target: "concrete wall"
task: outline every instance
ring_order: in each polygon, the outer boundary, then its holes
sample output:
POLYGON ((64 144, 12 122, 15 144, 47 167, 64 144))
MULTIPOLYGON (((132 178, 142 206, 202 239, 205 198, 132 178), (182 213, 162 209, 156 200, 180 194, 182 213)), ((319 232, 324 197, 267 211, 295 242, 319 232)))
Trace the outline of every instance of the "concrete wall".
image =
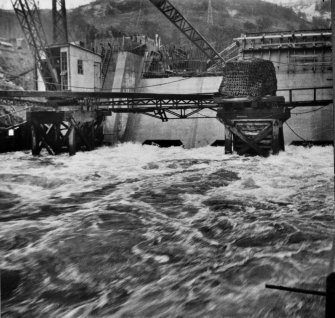
MULTIPOLYGON (((140 115, 140 124, 133 136, 133 140, 142 143, 147 140, 180 140, 186 148, 205 146, 213 143, 217 140, 224 140, 224 127, 217 119, 213 118, 209 119, 205 118, 201 119, 177 119, 166 122, 144 115, 140 115)), ((217 92, 221 81, 221 77, 215 77, 195 77, 191 78, 181 77, 159 78, 151 79, 141 79, 138 88, 140 92, 153 93, 178 93, 182 94, 193 93, 206 93, 217 92)), ((207 116, 216 116, 215 112, 208 110, 204 110, 199 113, 198 117, 207 116)))
MULTIPOLYGON (((113 55, 109 70, 105 80, 104 91, 123 92, 132 92, 136 91, 136 86, 138 86, 138 81, 142 73, 141 73, 144 61, 143 57, 127 52, 120 52, 113 55)), ((138 114, 127 114, 115 113, 111 116, 106 117, 104 124, 104 141, 107 143, 114 144, 118 142, 129 141, 134 141, 140 119, 138 114)))
MULTIPOLYGON (((305 50, 293 51, 295 50, 272 50, 270 54, 263 51, 246 51, 243 58, 259 58, 268 59, 274 62, 276 70, 278 85, 278 89, 293 88, 332 87, 331 51, 327 49, 306 48, 305 50)), ((287 125, 284 125, 285 142, 290 143, 293 141, 300 141, 301 137, 309 141, 332 141, 332 135, 333 126, 332 115, 332 103, 328 106, 320 108, 320 106, 312 107, 301 107, 291 110, 291 118, 286 122, 293 130, 289 129, 287 125)), ((293 92, 293 100, 313 100, 314 91, 310 90, 293 92)), ((332 88, 317 90, 317 99, 332 99, 332 88)), ((277 95, 283 95, 288 102, 289 98, 288 92, 278 92, 277 95)))
MULTIPOLYGON (((293 130, 289 129, 286 124, 284 127, 285 140, 288 144, 292 141, 298 141, 302 138, 311 141, 331 141, 332 139, 333 122, 332 117, 333 107, 331 103, 329 106, 323 107, 318 106, 314 107, 302 107, 296 108, 291 111, 291 118, 286 122, 293 130), (301 137, 300 139, 297 135, 301 137)), ((319 73, 308 72, 297 74, 288 73, 280 73, 277 75, 279 88, 310 87, 316 87, 329 86, 332 82, 328 80, 332 78, 331 73, 319 73)), ((293 100, 313 100, 313 91, 307 90, 293 93, 293 100)), ((332 99, 332 89, 318 90, 317 98, 322 99, 332 99)), ((290 100, 288 94, 284 93, 286 100, 290 100)))

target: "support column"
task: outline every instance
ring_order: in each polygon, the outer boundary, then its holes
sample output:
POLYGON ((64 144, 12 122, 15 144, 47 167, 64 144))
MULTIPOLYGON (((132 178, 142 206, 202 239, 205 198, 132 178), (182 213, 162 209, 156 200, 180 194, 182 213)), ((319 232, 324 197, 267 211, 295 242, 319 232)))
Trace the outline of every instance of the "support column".
POLYGON ((38 135, 38 131, 33 123, 32 125, 31 123, 31 143, 32 155, 36 156, 40 154, 40 150, 41 150, 39 145, 40 141, 40 139, 38 135))
POLYGON ((231 154, 233 153, 232 148, 232 140, 233 136, 232 133, 226 125, 225 126, 225 154, 231 154))
POLYGON ((94 122, 91 122, 89 126, 90 132, 90 136, 91 148, 92 150, 95 149, 95 127, 94 122))
POLYGON ((326 283, 326 312, 325 317, 327 318, 331 318, 335 317, 335 273, 332 273, 328 275, 326 283))
POLYGON ((69 127, 70 131, 68 138, 69 146, 69 155, 72 156, 76 154, 76 131, 74 126, 69 127))
POLYGON ((279 153, 280 147, 280 136, 279 138, 280 131, 279 122, 276 120, 275 119, 272 123, 272 151, 274 155, 277 155, 279 153))
POLYGON ((281 151, 285 151, 285 143, 284 139, 283 124, 284 123, 280 122, 279 129, 279 146, 281 151))
POLYGON ((54 124, 53 125, 53 144, 54 144, 53 146, 55 153, 55 154, 59 154, 61 151, 61 146, 60 129, 60 124, 56 123, 54 124))

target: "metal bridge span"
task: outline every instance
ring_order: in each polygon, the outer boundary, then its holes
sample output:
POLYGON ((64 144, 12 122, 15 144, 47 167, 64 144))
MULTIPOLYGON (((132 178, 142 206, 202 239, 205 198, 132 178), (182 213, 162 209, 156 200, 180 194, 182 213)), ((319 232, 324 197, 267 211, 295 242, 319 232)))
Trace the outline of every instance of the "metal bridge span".
POLYGON ((224 125, 225 133, 225 153, 232 153, 233 147, 240 155, 249 152, 264 156, 270 153, 276 154, 285 149, 283 125, 290 116, 290 109, 297 107, 325 106, 331 104, 332 100, 322 99, 323 91, 331 89, 331 87, 313 87, 315 88, 292 89, 278 92, 288 94, 289 98, 285 101, 284 96, 266 96, 258 99, 238 98, 225 98, 218 93, 196 94, 164 94, 117 92, 89 92, 35 91, 0 91, 0 99, 7 100, 28 107, 27 120, 31 129, 33 155, 39 155, 43 147, 52 155, 60 153, 66 149, 71 156, 76 153, 77 149, 91 150, 101 143, 104 137, 103 126, 104 118, 112 113, 123 113, 144 114, 166 122, 170 119, 204 118, 216 118, 224 125), (198 112, 205 109, 213 110, 213 116, 209 115, 197 117, 198 112), (302 90, 310 93, 296 96, 304 96, 304 100, 296 100, 294 92, 302 90))
MULTIPOLYGON (((25 103, 34 104, 33 99, 43 99, 38 102, 38 106, 48 109, 62 109, 70 106, 72 110, 81 109, 85 106, 90 110, 106 110, 116 113, 138 113, 145 114, 166 121, 170 119, 203 118, 216 118, 215 114, 212 116, 206 116, 196 117, 197 113, 204 109, 210 109, 216 112, 220 105, 227 105, 239 99, 223 99, 218 93, 192 94, 173 94, 141 93, 119 92, 74 92, 44 91, 0 91, 0 98, 5 99, 14 100, 18 103, 25 103)), ((279 96, 283 95, 287 96, 282 106, 290 108, 301 107, 325 106, 331 104, 333 100, 324 98, 324 93, 332 90, 331 86, 326 87, 321 87, 280 89, 276 92, 279 96), (302 97, 301 92, 304 92, 303 99, 302 97)))

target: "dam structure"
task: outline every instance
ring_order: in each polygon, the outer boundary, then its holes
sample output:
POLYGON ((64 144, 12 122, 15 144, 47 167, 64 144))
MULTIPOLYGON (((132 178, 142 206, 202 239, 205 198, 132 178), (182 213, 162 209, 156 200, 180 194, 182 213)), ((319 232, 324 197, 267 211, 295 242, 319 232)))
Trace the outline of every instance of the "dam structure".
MULTIPOLYGON (((281 138, 287 143, 296 142, 330 142, 332 138, 331 103, 332 94, 331 35, 330 30, 261 33, 243 34, 221 52, 217 51, 187 20, 168 0, 149 0, 197 49, 162 44, 158 34, 153 40, 144 35, 127 36, 98 39, 93 43, 68 42, 65 1, 53 2, 54 24, 53 45, 48 45, 36 3, 18 0, 13 3, 14 9, 30 48, 35 57, 37 72, 37 90, 46 91, 46 95, 13 93, 10 98, 33 97, 46 98, 45 106, 48 111, 28 111, 27 118, 32 127, 33 154, 38 154, 43 144, 51 154, 59 152, 64 145, 69 144, 70 153, 74 153, 71 144, 76 143, 75 130, 86 150, 93 149, 97 134, 99 137, 99 145, 103 142, 111 145, 121 142, 132 142, 163 145, 182 145, 186 148, 223 144, 227 130, 225 119, 217 120, 218 108, 225 107, 227 101, 215 102, 214 96, 221 91, 223 76, 229 62, 246 63, 250 60, 260 60, 274 65, 275 89, 256 95, 246 93, 227 97, 259 98, 268 95, 282 97, 280 108, 290 108, 290 116, 283 116, 289 121, 280 123, 281 138), (148 110, 144 105, 155 105, 148 110), (53 91, 57 94, 47 94, 53 91), (62 31, 60 37, 58 29, 62 31)), ((246 80, 249 86, 259 85, 252 79, 255 71, 240 78, 237 73, 230 78, 231 86, 242 86, 246 80)), ((1 98, 9 94, 1 91, 1 98)), ((254 107, 251 100, 247 107, 254 107)))
MULTIPOLYGON (((277 95, 284 96, 286 101, 293 101, 331 100, 332 96, 331 31, 316 31, 276 32, 257 34, 244 34, 234 40, 234 59, 248 60, 254 58, 258 58, 272 61, 275 65, 278 89, 277 95)), ((195 119, 181 120, 170 120, 165 123, 141 114, 128 115, 123 113, 121 118, 115 119, 113 128, 114 134, 106 134, 105 139, 112 142, 116 140, 140 142, 166 140, 171 142, 178 140, 187 148, 218 144, 224 140, 224 126, 215 119, 215 114, 209 110, 202 110, 195 119)), ((222 79, 218 71, 211 73, 202 69, 186 70, 177 74, 169 73, 165 70, 157 66, 153 73, 145 72, 144 66, 149 63, 145 56, 141 57, 130 52, 120 52, 116 54, 117 64, 112 72, 115 79, 119 81, 119 87, 113 86, 112 91, 130 91, 143 93, 180 94, 213 93, 218 92, 222 79)), ((313 142, 332 142, 332 104, 310 107, 303 107, 292 110, 292 116, 284 127, 285 143, 306 141, 313 142)))
MULTIPOLYGON (((218 106, 222 107, 228 101, 216 102, 215 97, 219 92, 222 81, 223 70, 215 63, 209 69, 204 57, 193 52, 178 51, 174 48, 172 52, 162 45, 158 35, 153 39, 143 36, 115 38, 97 42, 91 50, 74 43, 57 45, 50 48, 60 59, 56 72, 61 78, 60 91, 53 94, 48 89, 43 96, 46 87, 40 74, 38 83, 40 92, 12 93, 10 97, 37 97, 48 98, 48 111, 35 117, 28 113, 28 120, 34 125, 40 140, 36 149, 36 137, 33 129, 33 153, 38 154, 43 146, 47 144, 52 147, 44 147, 52 154, 58 153, 67 142, 67 138, 74 144, 77 137, 72 134, 77 130, 84 150, 92 150, 98 135, 98 144, 116 144, 122 142, 134 142, 148 144, 157 144, 162 146, 181 145, 187 148, 224 144, 227 134, 224 120, 217 121, 218 106), (73 121, 68 125, 69 115, 65 113, 55 117, 50 111, 50 107, 57 111, 72 113, 73 121), (46 139, 49 132, 57 137, 59 145, 53 147, 54 142, 46 139), (143 106, 147 103, 154 106, 149 111, 143 106), (75 104, 84 99, 85 108, 75 104), (47 126, 40 131, 39 121, 47 126)), ((305 31, 297 33, 246 34, 238 38, 223 52, 232 63, 260 60, 267 60, 273 63, 277 80, 277 96, 286 98, 283 106, 291 109, 290 113, 280 129, 284 143, 330 143, 332 134, 331 107, 332 90, 330 85, 332 78, 330 32, 305 31)), ((76 150, 70 145, 69 153, 74 154, 76 150)), ((2 92, 1 97, 9 94, 2 92)), ((242 84, 237 81, 236 87, 242 84)))

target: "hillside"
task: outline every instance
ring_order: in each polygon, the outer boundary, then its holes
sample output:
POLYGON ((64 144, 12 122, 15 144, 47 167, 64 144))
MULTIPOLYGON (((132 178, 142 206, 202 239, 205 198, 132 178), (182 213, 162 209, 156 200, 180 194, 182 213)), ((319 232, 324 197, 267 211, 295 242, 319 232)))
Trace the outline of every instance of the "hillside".
MULTIPOLYGON (((259 0, 212 0, 214 25, 207 25, 208 0, 171 0, 190 22, 219 50, 225 48, 234 38, 245 32, 260 32, 284 30, 292 30, 318 28, 324 28, 323 18, 319 16, 320 23, 308 20, 306 15, 292 7, 285 7, 259 0)), ((89 43, 95 38, 123 35, 145 34, 152 38, 158 33, 161 37, 163 43, 186 46, 193 46, 148 0, 97 0, 91 3, 68 11, 68 19, 70 34, 70 41, 81 40, 89 43)), ((7 10, 0 10, 0 37, 10 38, 23 36, 18 22, 13 11, 7 10)), ((32 65, 32 57, 28 54, 24 54, 24 64, 22 60, 22 52, 17 55, 13 54, 9 59, 3 55, 0 59, 0 67, 12 74, 18 74, 32 65)), ((51 11, 43 9, 41 13, 42 21, 49 41, 51 44, 51 11)), ((316 8, 321 12, 328 12, 326 7, 320 6, 316 8)), ((298 0, 302 2, 311 0, 298 0)))
MULTIPOLYGON (((208 0, 170 0, 200 32, 211 42, 215 44, 218 49, 224 48, 232 39, 244 32, 259 32, 283 30, 308 29, 312 27, 311 23, 298 16, 292 9, 283 7, 270 3, 258 0, 212 0, 214 25, 208 25, 207 20, 208 0)), ((185 40, 178 30, 147 0, 98 0, 88 5, 79 7, 71 12, 72 24, 78 18, 88 23, 95 28, 97 33, 101 34, 107 34, 118 30, 126 34, 143 33, 153 37, 155 33, 160 34, 164 43, 184 44, 185 40)), ((77 31, 75 35, 80 36, 77 31)))
MULTIPOLYGON (((299 16, 312 23, 313 26, 319 28, 323 27, 328 28, 331 24, 331 0, 281 0, 279 3, 283 6, 291 9, 299 16)), ((265 0, 272 3, 278 3, 279 0, 265 0)))
MULTIPOLYGON (((218 49, 225 47, 233 38, 244 32, 259 32, 281 30, 307 29, 312 28, 312 23, 295 13, 291 8, 287 8, 259 0, 212 0, 214 25, 207 25, 207 12, 208 0, 171 0, 177 7, 200 31, 208 40, 216 45, 218 49)), ((147 0, 98 0, 86 5, 68 11, 69 23, 69 30, 71 30, 71 39, 91 40, 95 36, 142 33, 152 37, 156 33, 160 34, 164 43, 185 44, 185 39, 175 27, 171 25, 155 7, 147 0)), ((21 33, 18 23, 12 11, 0 10, 0 37, 18 37, 21 33)), ((49 10, 42 10, 42 16, 47 34, 50 40, 51 30, 50 19, 51 15, 49 10)))

